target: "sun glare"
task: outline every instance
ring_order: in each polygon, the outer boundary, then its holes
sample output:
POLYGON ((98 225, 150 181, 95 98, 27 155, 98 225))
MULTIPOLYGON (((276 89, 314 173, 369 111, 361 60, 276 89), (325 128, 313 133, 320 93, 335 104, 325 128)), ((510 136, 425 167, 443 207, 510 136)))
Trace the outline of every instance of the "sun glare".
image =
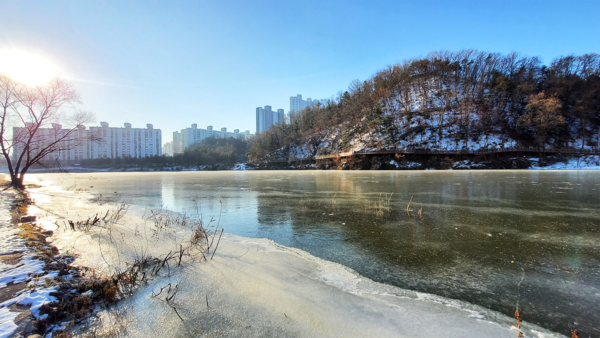
POLYGON ((46 58, 36 54, 19 50, 0 50, 0 72, 11 77, 17 81, 21 82, 28 85, 37 85, 45 83, 58 74, 58 67, 46 58))

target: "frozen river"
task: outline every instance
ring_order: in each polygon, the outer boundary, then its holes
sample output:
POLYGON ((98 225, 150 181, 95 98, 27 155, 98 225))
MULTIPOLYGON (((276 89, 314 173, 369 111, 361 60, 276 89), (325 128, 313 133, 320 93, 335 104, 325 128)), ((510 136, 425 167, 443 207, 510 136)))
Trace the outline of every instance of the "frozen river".
POLYGON ((547 329, 569 335, 571 329, 578 328, 583 337, 600 335, 600 172, 584 171, 409 171, 401 172, 379 171, 271 171, 221 172, 49 174, 34 175, 68 189, 89 189, 92 194, 117 195, 141 209, 164 207, 179 212, 199 208, 204 217, 218 217, 222 207, 221 224, 228 233, 254 238, 268 238, 284 246, 301 249, 317 257, 344 265, 377 282, 464 301, 513 316, 517 303, 524 319, 547 329))

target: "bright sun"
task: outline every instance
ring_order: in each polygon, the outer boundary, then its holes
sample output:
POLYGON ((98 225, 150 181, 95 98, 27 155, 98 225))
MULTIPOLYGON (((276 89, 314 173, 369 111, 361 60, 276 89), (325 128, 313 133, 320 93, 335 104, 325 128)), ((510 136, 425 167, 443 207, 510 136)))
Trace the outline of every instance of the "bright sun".
POLYGON ((36 54, 20 50, 0 50, 0 72, 11 77, 17 81, 21 82, 28 85, 37 85, 42 84, 48 81, 52 78, 58 75, 58 67, 48 60, 36 54))

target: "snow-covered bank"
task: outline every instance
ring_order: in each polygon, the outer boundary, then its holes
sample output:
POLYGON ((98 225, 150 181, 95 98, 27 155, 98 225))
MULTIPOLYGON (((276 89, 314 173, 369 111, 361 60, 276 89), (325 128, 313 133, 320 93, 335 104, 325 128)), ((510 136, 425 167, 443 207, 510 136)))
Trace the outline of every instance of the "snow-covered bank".
MULTIPOLYGON (((337 336, 462 337, 466 336, 487 337, 513 337, 517 335, 514 325, 516 320, 491 311, 461 302, 409 291, 371 281, 340 265, 322 260, 300 250, 284 247, 266 239, 251 239, 227 234, 222 240, 213 259, 206 262, 189 260, 180 268, 172 267, 169 272, 157 276, 124 303, 131 306, 127 314, 127 336, 337 336), (169 305, 151 295, 158 292, 162 286, 181 282, 175 304, 184 321, 180 320, 169 305)), ((49 187, 30 190, 39 205, 39 213, 44 227, 56 231, 52 242, 62 250, 80 254, 77 263, 107 271, 126 264, 141 255, 164 255, 190 239, 190 229, 172 227, 159 229, 147 218, 142 217, 147 211, 132 207, 113 229, 94 228, 89 232, 73 231, 63 225, 64 220, 80 220, 118 208, 118 203, 90 203, 91 196, 85 192, 63 191, 49 187)), ((558 336, 525 323, 525 332, 528 337, 558 336)))
POLYGON ((29 313, 36 319, 44 318, 39 313, 40 307, 57 300, 51 294, 57 288, 45 286, 46 280, 51 280, 59 276, 56 271, 46 273, 46 264, 37 258, 32 249, 25 245, 26 240, 18 234, 20 230, 13 225, 11 217, 11 206, 16 196, 13 190, 4 190, 0 195, 0 294, 4 301, 0 303, 0 337, 8 337, 14 334, 18 329, 17 320, 27 326, 29 313), (20 309, 15 305, 23 306, 20 309), (23 307, 30 307, 29 310, 23 307))
POLYGON ((539 159, 535 158, 529 159, 532 161, 532 165, 530 169, 545 170, 600 170, 600 156, 596 155, 591 155, 587 156, 576 157, 550 164, 540 166, 539 159))
MULTIPOLYGON (((322 164, 320 166, 314 163, 270 163, 254 164, 240 163, 233 165, 224 165, 216 166, 206 165, 186 167, 182 166, 144 167, 110 168, 98 168, 66 167, 62 169, 72 173, 103 172, 124 172, 195 171, 213 171, 230 170, 235 171, 258 170, 283 170, 348 169, 359 170, 363 169, 392 170, 442 170, 461 169, 466 170, 481 169, 485 170, 520 169, 547 170, 600 170, 600 155, 576 155, 569 158, 560 158, 548 157, 542 166, 538 158, 502 158, 494 160, 463 159, 459 160, 450 160, 441 156, 437 161, 434 159, 427 161, 388 159, 383 158, 375 162, 368 161, 369 163, 366 167, 361 161, 352 164, 350 160, 344 159, 340 161, 340 165, 322 164)), ((62 172, 62 170, 54 169, 34 169, 31 173, 45 173, 62 172)))

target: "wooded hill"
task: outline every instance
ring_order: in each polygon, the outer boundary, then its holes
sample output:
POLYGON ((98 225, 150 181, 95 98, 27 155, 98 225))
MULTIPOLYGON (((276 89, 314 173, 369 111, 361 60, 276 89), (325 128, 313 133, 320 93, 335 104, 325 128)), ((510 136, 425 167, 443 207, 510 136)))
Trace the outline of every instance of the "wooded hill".
POLYGON ((458 52, 432 52, 424 58, 407 60, 381 70, 365 81, 354 80, 347 90, 325 105, 305 109, 292 115, 290 124, 276 125, 255 137, 249 145, 248 154, 252 160, 290 159, 352 151, 370 151, 399 149, 462 150, 498 149, 511 147, 566 148, 588 149, 598 147, 600 119, 600 57, 596 54, 560 57, 546 65, 537 57, 463 50, 458 52))

